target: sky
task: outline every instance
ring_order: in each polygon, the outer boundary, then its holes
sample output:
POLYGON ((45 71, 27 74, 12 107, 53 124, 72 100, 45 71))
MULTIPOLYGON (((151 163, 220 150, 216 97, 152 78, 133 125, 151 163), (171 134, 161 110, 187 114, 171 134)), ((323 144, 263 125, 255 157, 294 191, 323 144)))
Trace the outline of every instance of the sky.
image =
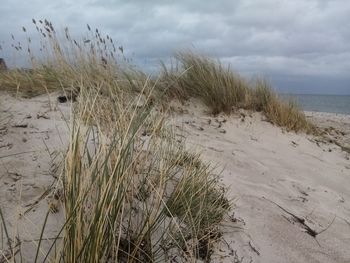
MULTIPOLYGON (((167 0, 133 0, 125 1, 103 0, 58 0, 54 1, 34 0, 2 0, 0 7, 0 57, 4 57, 9 64, 21 63, 9 47, 12 33, 18 41, 23 41, 25 36, 21 32, 22 26, 30 27, 32 18, 51 20, 57 29, 68 26, 73 34, 80 35, 87 31, 86 24, 111 36, 118 44, 123 46, 126 53, 139 66, 150 72, 158 66, 160 59, 166 60, 179 50, 190 49, 217 58, 231 66, 237 72, 248 77, 264 77, 271 81, 278 91, 288 93, 336 94, 350 94, 350 0, 224 0, 220 1, 190 0, 171 1, 167 0)), ((27 35, 33 33, 28 29, 27 35)))

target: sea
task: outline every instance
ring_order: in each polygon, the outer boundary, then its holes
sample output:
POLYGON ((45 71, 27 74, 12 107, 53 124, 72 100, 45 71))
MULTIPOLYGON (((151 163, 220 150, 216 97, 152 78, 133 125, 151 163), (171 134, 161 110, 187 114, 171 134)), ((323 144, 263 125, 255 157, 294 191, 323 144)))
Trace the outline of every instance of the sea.
POLYGON ((325 95, 303 94, 278 94, 283 99, 291 99, 297 102, 298 105, 305 111, 327 112, 330 113, 350 114, 350 95, 325 95))

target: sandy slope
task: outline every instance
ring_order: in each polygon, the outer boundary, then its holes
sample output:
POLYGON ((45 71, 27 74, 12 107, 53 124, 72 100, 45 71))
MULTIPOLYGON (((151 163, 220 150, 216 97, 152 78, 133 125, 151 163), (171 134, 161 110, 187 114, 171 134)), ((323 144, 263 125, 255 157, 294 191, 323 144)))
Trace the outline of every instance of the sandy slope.
MULTIPOLYGON (((58 106, 55 102, 56 96, 52 93, 51 104, 47 95, 29 99, 16 99, 1 92, 0 98, 0 207, 4 213, 12 240, 16 245, 16 228, 22 241, 22 253, 26 262, 33 262, 36 250, 37 242, 49 206, 59 202, 53 197, 54 193, 51 190, 57 181, 55 178, 57 175, 56 171, 64 152, 66 151, 68 135, 68 129, 63 115, 69 116, 70 109, 68 104, 58 106)), ((44 238, 50 238, 55 237, 63 218, 62 208, 49 216, 44 238)), ((0 247, 7 247, 5 238, 0 241, 0 247)), ((44 242, 42 249, 46 250, 49 242, 44 242)), ((0 253, 0 262, 3 255, 0 253)))
MULTIPOLYGON (((287 133, 265 121, 261 115, 243 113, 239 116, 212 118, 205 114, 203 108, 198 107, 199 103, 192 103, 187 113, 177 117, 177 122, 185 124, 180 126, 187 136, 187 146, 201 150, 205 158, 223 168, 222 177, 224 184, 230 186, 229 196, 235 199, 236 207, 232 213, 231 219, 236 223, 228 223, 223 241, 217 253, 216 259, 223 259, 227 262, 233 262, 234 258, 243 258, 243 262, 299 262, 350 262, 350 190, 350 166, 349 155, 333 144, 316 144, 311 136, 287 133), (305 224, 318 233, 315 238, 306 233, 304 226, 296 221, 291 214, 305 219, 305 224)), ((350 121, 349 115, 346 120, 350 121)))
POLYGON ((315 123, 317 126, 325 129, 326 137, 328 137, 329 141, 334 141, 344 147, 345 147, 346 151, 350 153, 350 120, 349 115, 339 114, 328 113, 312 112, 306 112, 306 116, 310 121, 315 123))
MULTIPOLYGON (((230 117, 226 116, 210 117, 199 103, 193 101, 186 106, 174 105, 175 112, 170 119, 178 131, 186 137, 186 144, 189 149, 201 151, 204 159, 208 160, 222 172, 222 182, 229 187, 229 197, 234 199, 235 207, 227 217, 223 227, 224 234, 213 255, 213 262, 350 262, 350 167, 349 154, 341 150, 337 145, 317 142, 310 136, 287 133, 265 121, 259 113, 251 114, 244 112, 230 117), (305 220, 304 225, 299 221, 305 220)), ((49 195, 40 201, 40 197, 55 180, 54 166, 59 158, 59 153, 65 151, 68 131, 61 114, 68 116, 69 105, 52 103, 50 107, 47 96, 43 96, 27 100, 17 100, 2 93, 0 105, 0 205, 11 220, 11 226, 20 225, 20 232, 26 232, 20 236, 27 240, 26 247, 27 251, 33 250, 35 244, 28 241, 39 236, 38 228, 42 223, 49 204, 52 200, 49 195), (18 208, 22 213, 22 217, 14 216, 18 208), (27 124, 27 127, 14 127, 19 124, 27 124), (16 153, 20 155, 4 157, 16 153), (57 160, 51 160, 58 154, 57 160), (33 208, 25 213, 28 208, 33 208)), ((50 215, 46 234, 49 238, 56 233, 58 224, 62 219, 62 212, 60 208, 57 213, 50 215)), ((343 121, 350 121, 350 116, 345 116, 343 121)), ((350 130, 345 130, 345 137, 349 136, 350 130)), ((325 115, 327 119, 334 115, 325 115)))

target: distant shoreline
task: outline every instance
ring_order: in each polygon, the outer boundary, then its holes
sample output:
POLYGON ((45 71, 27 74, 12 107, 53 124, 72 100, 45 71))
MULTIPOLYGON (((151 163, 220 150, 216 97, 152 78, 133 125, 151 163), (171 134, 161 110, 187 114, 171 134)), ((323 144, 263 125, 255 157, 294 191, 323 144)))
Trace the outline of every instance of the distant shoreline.
POLYGON ((334 118, 334 115, 338 117, 350 118, 350 114, 346 113, 327 112, 323 111, 317 111, 303 110, 303 112, 304 112, 306 116, 311 115, 324 115, 321 117, 331 117, 333 116, 334 118))
POLYGON ((322 94, 324 95, 308 94, 279 94, 280 98, 286 100, 290 100, 294 101, 299 105, 302 110, 307 111, 319 112, 332 113, 350 115, 350 95, 330 95, 322 94))

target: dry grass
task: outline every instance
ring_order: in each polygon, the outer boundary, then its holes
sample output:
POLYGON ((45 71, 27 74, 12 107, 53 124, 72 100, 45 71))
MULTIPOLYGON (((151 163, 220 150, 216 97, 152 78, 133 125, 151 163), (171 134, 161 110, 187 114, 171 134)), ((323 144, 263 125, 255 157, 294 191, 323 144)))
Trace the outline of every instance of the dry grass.
POLYGON ((258 80, 255 87, 251 90, 251 99, 249 107, 254 110, 263 112, 266 116, 272 123, 285 128, 288 130, 296 131, 315 132, 315 129, 312 124, 308 122, 303 112, 299 108, 296 102, 292 100, 286 101, 279 99, 277 94, 273 90, 268 82, 263 80, 258 80))
MULTIPOLYGON (((294 131, 300 131, 313 132, 314 128, 306 120, 304 115, 299 109, 295 102, 284 102, 280 100, 269 84, 265 81, 259 80, 251 84, 236 73, 229 67, 223 66, 220 62, 205 56, 192 52, 177 52, 174 64, 169 68, 163 64, 160 74, 155 81, 150 81, 144 73, 128 66, 127 60, 124 56, 122 47, 117 48, 111 37, 102 35, 98 29, 93 30, 88 26, 87 37, 81 40, 73 39, 67 27, 61 36, 48 20, 33 21, 41 38, 41 60, 35 57, 29 47, 27 51, 32 65, 31 70, 11 70, 0 72, 0 88, 16 92, 20 92, 26 96, 32 96, 56 90, 79 91, 81 87, 93 86, 103 92, 112 88, 121 91, 139 93, 142 89, 145 94, 151 93, 148 87, 156 86, 152 93, 151 103, 164 103, 164 95, 171 99, 176 98, 183 100, 193 97, 199 98, 211 109, 213 114, 224 112, 229 113, 238 108, 262 111, 272 123, 294 131), (145 81, 154 82, 151 84, 144 86, 145 81)), ((25 50, 20 46, 14 46, 19 51, 25 50)))
POLYGON ((220 62, 199 54, 195 53, 191 52, 180 52, 175 57, 177 67, 170 67, 169 69, 163 64, 160 80, 158 84, 158 89, 165 91, 169 98, 176 97, 183 100, 192 97, 200 98, 211 110, 214 115, 220 112, 230 113, 238 108, 244 108, 250 110, 259 111, 263 112, 270 121, 279 126, 298 132, 298 131, 313 132, 314 128, 306 119, 303 113, 295 102, 291 101, 287 102, 280 100, 268 82, 263 80, 257 80, 254 84, 250 84, 240 76, 228 67, 223 66, 220 62))
MULTIPOLYGON (((41 59, 35 58, 29 48, 28 52, 33 68, 29 70, 10 70, 0 73, 0 87, 31 96, 58 90, 79 94, 73 112, 70 141, 61 178, 64 195, 65 223, 45 258, 41 258, 40 241, 37 248, 37 259, 68 262, 168 262, 172 256, 179 255, 187 261, 195 261, 199 258, 206 260, 210 258, 212 241, 219 236, 219 227, 224 215, 230 207, 230 203, 225 197, 225 189, 221 187, 209 166, 202 163, 198 155, 185 151, 183 143, 178 142, 171 128, 167 126, 166 115, 159 106, 162 98, 187 99, 191 97, 198 97, 216 114, 220 112, 229 113, 237 108, 262 111, 272 123, 296 131, 309 131, 313 128, 294 104, 281 102, 266 81, 257 81, 253 86, 218 61, 189 52, 176 54, 177 66, 169 69, 165 66, 156 81, 150 79, 143 73, 126 66, 122 47, 119 53, 110 37, 88 27, 88 37, 79 41, 72 38, 67 28, 61 37, 49 21, 33 21, 44 44, 41 59)), ((41 236, 45 229, 44 223, 41 236)))
MULTIPOLYGON (((44 222, 37 247, 35 261, 74 262, 160 262, 169 261, 175 255, 189 262, 194 262, 199 258, 206 260, 210 259, 212 242, 219 236, 219 227, 224 215, 230 209, 230 203, 225 197, 225 189, 221 187, 209 166, 202 163, 198 155, 185 151, 183 142, 179 142, 171 128, 166 123, 166 115, 156 108, 154 104, 156 90, 153 82, 142 73, 116 63, 114 59, 116 50, 110 37, 103 38, 98 30, 91 32, 91 39, 81 41, 73 40, 66 29, 63 41, 48 21, 39 22, 33 21, 46 44, 48 56, 40 61, 32 56, 33 70, 9 70, 0 76, 0 85, 30 96, 55 90, 76 91, 79 95, 74 105, 70 128, 70 140, 60 180, 63 190, 63 198, 65 222, 49 250, 44 252, 40 245, 46 241, 42 239, 49 212, 44 222)), ((6 227, 6 219, 2 218, 2 223, 6 227)))
MULTIPOLYGON (((130 100, 120 100, 121 93, 112 91, 106 96, 91 88, 82 93, 79 98, 75 121, 72 128, 70 148, 67 153, 63 178, 64 202, 66 221, 62 251, 56 259, 66 262, 104 262, 108 261, 119 262, 165 262, 175 254, 181 255, 189 261, 193 261, 204 253, 199 251, 199 241, 206 240, 208 245, 213 232, 218 234, 218 227, 230 205, 208 166, 203 165, 198 156, 194 156, 183 150, 183 145, 175 140, 174 135, 164 123, 164 116, 156 112, 147 102, 148 98, 141 95, 130 100), (95 143, 90 143, 93 135, 95 143), (144 130, 150 131, 146 136, 144 130), (87 126, 81 123, 93 124, 87 126)), ((209 251, 204 257, 210 257, 209 251)))
POLYGON ((164 65, 160 83, 168 83, 168 85, 173 85, 168 90, 170 96, 175 96, 181 99, 186 99, 190 97, 197 97, 203 100, 206 105, 211 108, 213 113, 225 112, 230 113, 232 109, 232 106, 242 107, 245 105, 248 85, 240 76, 224 66, 218 61, 213 60, 213 59, 190 52, 179 52, 175 57, 181 66, 175 69, 173 68, 168 71, 164 65))
POLYGON ((40 54, 34 55, 30 47, 32 44, 30 38, 28 38, 27 49, 19 45, 14 47, 21 56, 28 55, 31 66, 31 69, 15 69, 0 72, 0 88, 9 91, 22 93, 26 96, 33 96, 57 90, 76 90, 83 86, 88 86, 96 80, 94 84, 95 88, 103 89, 105 86, 118 88, 123 87, 129 89, 131 85, 125 76, 124 71, 128 71, 128 65, 120 47, 116 48, 112 38, 107 35, 103 36, 98 29, 93 31, 88 25, 89 30, 85 38, 78 40, 73 38, 67 27, 60 35, 49 21, 45 20, 41 20, 37 21, 32 19, 40 38, 40 54), (85 80, 90 83, 85 85, 85 80))

